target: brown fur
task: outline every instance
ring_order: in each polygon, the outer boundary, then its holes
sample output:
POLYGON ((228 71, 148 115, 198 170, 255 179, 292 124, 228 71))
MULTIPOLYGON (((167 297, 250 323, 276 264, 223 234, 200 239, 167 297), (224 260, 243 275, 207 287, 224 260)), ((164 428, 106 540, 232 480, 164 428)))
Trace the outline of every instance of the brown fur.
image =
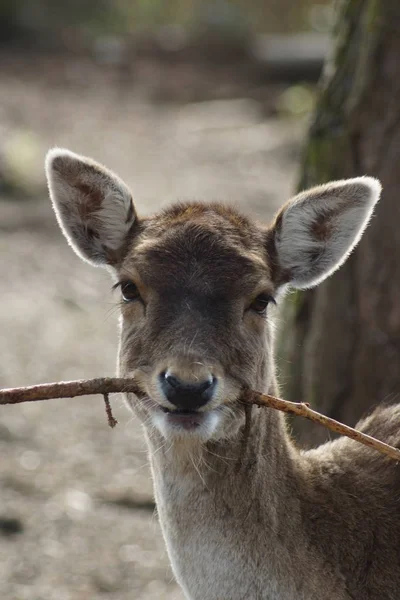
MULTIPOLYGON (((240 544, 249 536, 258 553, 268 538, 270 507, 271 498, 260 491, 268 481, 280 482, 276 491, 282 514, 274 516, 290 534, 292 547, 285 551, 298 556, 296 530, 302 523, 306 545, 296 559, 299 572, 291 575, 298 580, 308 576, 300 570, 308 568, 303 558, 310 552, 322 558, 324 575, 318 585, 337 580, 338 597, 372 600, 377 598, 395 600, 400 592, 400 470, 396 464, 347 440, 341 440, 307 453, 299 453, 288 439, 282 420, 275 415, 264 418, 258 410, 246 448, 231 444, 227 453, 226 443, 208 443, 204 449, 207 467, 201 470, 206 486, 217 491, 214 511, 234 527, 243 522, 240 544), (277 461, 280 471, 265 466, 265 461, 277 461), (286 494, 296 498, 296 504, 287 503, 286 494), (278 460, 275 450, 285 440, 278 460), (234 465, 240 465, 239 475, 235 475, 234 465), (235 462, 224 464, 224 458, 235 462)), ((265 376, 269 374, 268 391, 275 391, 271 368, 265 362, 266 349, 261 339, 256 344, 253 335, 263 335, 264 323, 254 316, 244 334, 232 326, 230 312, 235 301, 244 296, 250 297, 262 277, 271 293, 276 292, 265 248, 265 240, 251 223, 239 216, 232 220, 233 210, 225 212, 224 206, 181 205, 145 223, 143 233, 136 238, 120 269, 124 274, 134 267, 149 290, 163 300, 153 312, 147 329, 136 334, 127 326, 123 330, 121 361, 122 374, 128 374, 139 365, 154 365, 174 348, 179 348, 197 335, 192 351, 194 356, 206 355, 210 363, 222 365, 225 374, 234 376, 242 385, 265 390, 265 376), (182 307, 186 296, 197 300, 196 318, 188 317, 182 307)), ((378 410, 364 425, 365 431, 396 445, 400 445, 400 407, 378 410)), ((160 451, 156 460, 168 469, 168 457, 160 451)), ((163 443, 153 431, 153 444, 156 449, 163 443)), ((314 597, 326 598, 321 589, 314 597)), ((282 561, 290 561, 289 556, 282 555, 282 561)), ((301 585, 297 593, 303 598, 301 585)), ((283 275, 275 271, 279 281, 283 275)))

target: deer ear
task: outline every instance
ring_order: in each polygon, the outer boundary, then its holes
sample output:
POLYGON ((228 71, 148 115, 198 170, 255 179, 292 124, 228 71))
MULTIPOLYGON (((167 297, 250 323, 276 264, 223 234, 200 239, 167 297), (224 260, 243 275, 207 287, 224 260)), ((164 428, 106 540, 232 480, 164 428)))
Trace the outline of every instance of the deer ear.
POLYGON ((115 264, 118 260, 119 253, 136 218, 136 215, 130 191, 119 177, 101 165, 87 158, 64 149, 56 149, 48 151, 45 165, 50 195, 59 224, 69 243, 79 256, 95 266, 115 264))
POLYGON ((308 288, 317 285, 341 266, 359 241, 371 217, 374 207, 380 196, 381 186, 378 180, 370 177, 361 177, 352 179, 337 181, 313 188, 296 196, 283 207, 277 216, 269 234, 275 260, 275 277, 277 285, 287 283, 296 288, 308 288))

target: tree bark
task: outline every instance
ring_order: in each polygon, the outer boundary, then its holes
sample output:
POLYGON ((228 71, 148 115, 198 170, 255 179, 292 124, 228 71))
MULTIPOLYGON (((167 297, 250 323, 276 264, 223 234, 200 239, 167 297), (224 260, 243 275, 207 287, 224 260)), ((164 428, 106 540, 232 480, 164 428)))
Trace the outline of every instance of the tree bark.
MULTIPOLYGON (((400 389, 400 64, 400 4, 385 0, 345 0, 340 6, 335 34, 334 53, 325 68, 320 96, 310 128, 305 150, 300 189, 331 180, 367 174, 378 177, 383 182, 383 195, 370 225, 359 246, 340 270, 315 290, 294 292, 285 301, 282 312, 282 325, 277 349, 283 397, 293 401, 310 402, 314 408, 338 420, 353 425, 362 414, 378 403, 398 401, 400 389)), ((305 423, 295 427, 301 442, 306 444, 324 441, 327 433, 305 423)))

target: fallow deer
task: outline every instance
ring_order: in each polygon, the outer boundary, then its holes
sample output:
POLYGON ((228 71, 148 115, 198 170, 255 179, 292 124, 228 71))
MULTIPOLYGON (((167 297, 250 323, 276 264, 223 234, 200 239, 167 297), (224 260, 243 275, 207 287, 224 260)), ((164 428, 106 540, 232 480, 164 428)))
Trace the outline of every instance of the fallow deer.
MULTIPOLYGON (((344 437, 309 451, 298 450, 288 434, 284 416, 273 409, 247 410, 240 400, 243 387, 276 395, 273 343, 274 305, 288 287, 309 288, 318 284, 341 266, 360 239, 382 190, 379 182, 369 176, 337 181, 303 192, 283 206, 270 227, 259 226, 232 208, 219 204, 186 203, 175 205, 151 217, 138 218, 128 187, 113 173, 92 160, 62 149, 50 150, 46 163, 50 194, 58 221, 74 252, 92 265, 109 267, 121 297, 119 375, 137 379, 143 394, 127 394, 127 401, 142 423, 149 449, 158 515, 174 573, 189 600, 398 600, 400 596, 400 465, 344 437)), ((395 446, 400 447, 400 405, 378 409, 358 425, 360 429, 395 446)))

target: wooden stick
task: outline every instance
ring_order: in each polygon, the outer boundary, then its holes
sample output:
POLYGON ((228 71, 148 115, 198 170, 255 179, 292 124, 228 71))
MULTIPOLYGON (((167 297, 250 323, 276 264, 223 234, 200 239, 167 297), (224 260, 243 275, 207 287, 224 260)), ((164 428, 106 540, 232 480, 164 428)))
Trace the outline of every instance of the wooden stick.
MULTIPOLYGON (((115 378, 95 378, 97 379, 50 383, 26 387, 0 389, 0 405, 19 403, 60 398, 69 398, 86 395, 101 394, 105 398, 108 419, 110 426, 115 426, 116 422, 112 415, 110 406, 107 404, 108 394, 114 393, 129 392, 144 395, 137 383, 133 379, 115 378)), ((249 390, 244 390, 241 399, 244 403, 272 408, 287 413, 303 417, 313 421, 337 433, 348 437, 380 452, 396 461, 400 461, 400 450, 346 425, 315 411, 306 403, 297 403, 288 401, 268 395, 249 390)))
POLYGON ((243 401, 251 404, 255 404, 259 406, 266 406, 287 413, 303 417, 317 423, 339 434, 350 438, 382 453, 397 461, 400 461, 400 450, 342 423, 324 415, 310 408, 309 403, 298 403, 284 400, 270 395, 262 394, 249 390, 243 392, 243 401))
POLYGON ((80 380, 65 382, 59 382, 16 388, 8 388, 0 390, 0 404, 18 404, 16 403, 62 398, 69 398, 86 395, 130 392, 140 394, 141 390, 133 379, 115 378, 106 377, 87 380, 80 380))
POLYGON ((114 418, 109 400, 109 396, 108 392, 103 394, 105 404, 105 408, 109 426, 113 429, 118 423, 118 421, 114 418))

